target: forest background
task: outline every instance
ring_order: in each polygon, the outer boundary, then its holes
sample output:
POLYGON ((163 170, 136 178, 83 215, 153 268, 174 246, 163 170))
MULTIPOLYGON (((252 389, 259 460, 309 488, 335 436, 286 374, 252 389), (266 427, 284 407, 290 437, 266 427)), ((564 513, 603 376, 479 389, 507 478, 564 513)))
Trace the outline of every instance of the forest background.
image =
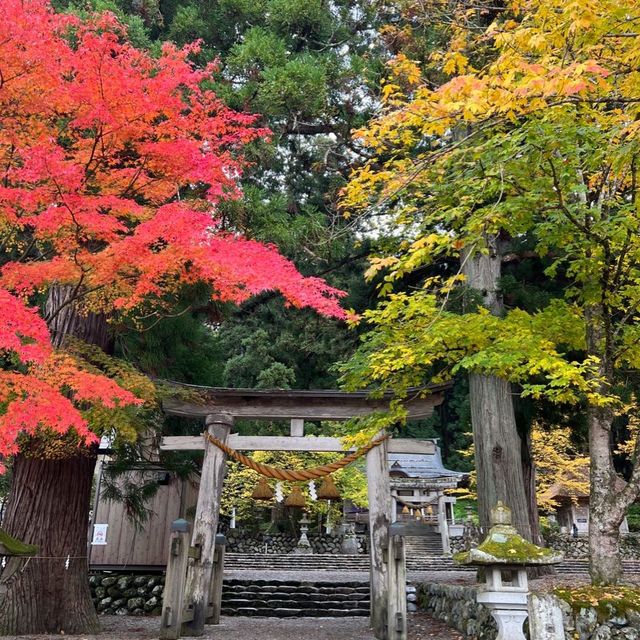
MULTIPOLYGON (((255 2, 236 0, 187 2, 152 0, 55 0, 56 9, 84 16, 96 11, 113 11, 128 27, 133 45, 156 52, 166 39, 182 45, 201 39, 197 63, 217 61, 218 68, 211 85, 231 108, 260 115, 260 123, 274 132, 270 141, 253 141, 248 154, 251 165, 243 179, 243 199, 224 204, 224 225, 252 238, 273 243, 304 273, 323 276, 331 284, 348 292, 346 305, 360 313, 375 306, 383 278, 364 278, 370 258, 392 250, 395 240, 373 214, 346 220, 339 206, 340 193, 354 168, 369 160, 369 151, 353 135, 354 130, 365 127, 381 104, 386 83, 395 72, 388 63, 404 56, 433 71, 433 63, 454 32, 460 14, 445 11, 439 3, 404 1, 390 2, 263 0, 255 2)), ((311 389, 337 387, 340 381, 336 365, 354 354, 362 331, 306 310, 291 310, 274 294, 262 294, 238 307, 212 302, 195 289, 183 303, 183 311, 171 317, 152 317, 144 327, 114 326, 115 354, 150 376, 210 386, 311 389)), ((470 471, 471 422, 466 375, 459 375, 433 419, 401 428, 402 436, 439 438, 446 467, 470 471)), ((500 287, 508 308, 537 309, 559 294, 557 283, 544 275, 545 264, 525 251, 504 263, 500 287)), ((585 416, 542 401, 518 398, 515 403, 517 426, 522 435, 564 427, 564 459, 574 458, 586 452, 585 416)), ((408 273, 394 283, 394 291, 410 291, 431 275, 424 267, 408 273)), ((117 496, 130 503, 133 511, 143 514, 145 489, 131 487, 117 496)), ((123 443, 114 477, 143 452, 123 443)), ((493 15, 480 4, 474 19, 487 23, 493 15)), ((173 460, 183 473, 190 470, 193 461, 173 460)), ((8 492, 9 475, 0 478, 0 496, 8 492)), ((632 508, 630 527, 640 527, 640 517, 632 508)), ((622 423, 615 438, 622 443, 628 435, 622 423)), ((447 77, 440 64, 434 82, 447 77)), ((259 427, 277 431, 281 425, 259 427)), ((173 424, 176 431, 189 425, 173 424)))

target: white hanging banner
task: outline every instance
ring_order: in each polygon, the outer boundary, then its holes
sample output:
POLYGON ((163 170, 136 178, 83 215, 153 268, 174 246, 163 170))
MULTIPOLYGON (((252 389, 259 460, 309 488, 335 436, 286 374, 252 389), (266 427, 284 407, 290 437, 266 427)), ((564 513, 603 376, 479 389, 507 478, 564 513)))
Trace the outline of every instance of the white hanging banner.
POLYGON ((92 545, 107 545, 107 532, 108 524, 94 524, 93 533, 92 545))

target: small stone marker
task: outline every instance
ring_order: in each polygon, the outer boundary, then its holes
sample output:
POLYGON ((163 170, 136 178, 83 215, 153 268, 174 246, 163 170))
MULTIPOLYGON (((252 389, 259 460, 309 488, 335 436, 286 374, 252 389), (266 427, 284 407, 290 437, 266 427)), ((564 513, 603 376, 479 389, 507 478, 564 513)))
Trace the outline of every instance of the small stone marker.
POLYGON ((532 594, 529 600, 529 621, 530 635, 533 640, 566 640, 564 629, 562 611, 556 598, 550 595, 532 594))

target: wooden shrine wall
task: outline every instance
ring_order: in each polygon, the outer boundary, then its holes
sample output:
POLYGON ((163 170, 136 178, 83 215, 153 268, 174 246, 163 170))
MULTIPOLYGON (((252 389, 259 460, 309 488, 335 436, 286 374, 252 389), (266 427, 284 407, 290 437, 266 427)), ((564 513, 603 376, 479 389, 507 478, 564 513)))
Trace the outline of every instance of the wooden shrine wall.
MULTIPOLYGON (((90 544, 93 537, 93 525, 89 534, 89 562, 91 568, 162 568, 166 565, 171 523, 175 519, 186 516, 189 509, 193 510, 197 501, 197 487, 190 482, 171 477, 168 484, 161 484, 155 496, 149 501, 147 506, 151 513, 148 519, 138 529, 126 515, 125 506, 120 502, 100 498, 94 524, 107 524, 106 546, 90 544)), ((127 480, 132 482, 141 481, 142 473, 158 475, 158 471, 131 471, 127 480)))

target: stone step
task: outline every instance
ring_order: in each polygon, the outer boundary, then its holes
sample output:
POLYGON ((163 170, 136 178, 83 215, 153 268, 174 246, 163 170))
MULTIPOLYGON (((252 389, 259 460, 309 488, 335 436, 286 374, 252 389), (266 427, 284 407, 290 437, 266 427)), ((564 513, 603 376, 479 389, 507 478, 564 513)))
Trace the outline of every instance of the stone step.
POLYGON ((298 591, 292 588, 286 589, 280 589, 276 591, 268 590, 255 590, 249 591, 247 588, 231 589, 225 587, 222 592, 230 597, 241 598, 248 598, 261 596, 270 594, 274 598, 304 597, 310 599, 324 600, 333 598, 339 600, 355 600, 368 598, 370 590, 366 587, 356 588, 349 592, 345 592, 337 589, 333 590, 328 589, 323 592, 310 593, 307 591, 298 591))
POLYGON ((221 615, 230 616, 245 616, 276 617, 280 618, 289 617, 354 617, 369 616, 370 612, 368 608, 364 609, 351 609, 347 610, 335 609, 326 609, 322 608, 316 609, 278 608, 273 609, 267 608, 245 607, 235 609, 233 608, 226 608, 222 606, 221 615))
POLYGON ((233 578, 224 581, 222 596, 222 614, 243 616, 292 617, 317 617, 321 616, 336 617, 369 615, 369 587, 367 583, 349 581, 338 584, 318 583, 290 580, 248 580, 233 578))
POLYGON ((312 599, 280 598, 273 598, 266 595, 261 597, 249 598, 234 598, 226 597, 223 593, 223 606, 227 608, 255 607, 272 608, 287 608, 314 609, 323 608, 347 610, 351 610, 355 608, 365 608, 370 604, 368 599, 353 601, 331 599, 325 600, 312 599))

